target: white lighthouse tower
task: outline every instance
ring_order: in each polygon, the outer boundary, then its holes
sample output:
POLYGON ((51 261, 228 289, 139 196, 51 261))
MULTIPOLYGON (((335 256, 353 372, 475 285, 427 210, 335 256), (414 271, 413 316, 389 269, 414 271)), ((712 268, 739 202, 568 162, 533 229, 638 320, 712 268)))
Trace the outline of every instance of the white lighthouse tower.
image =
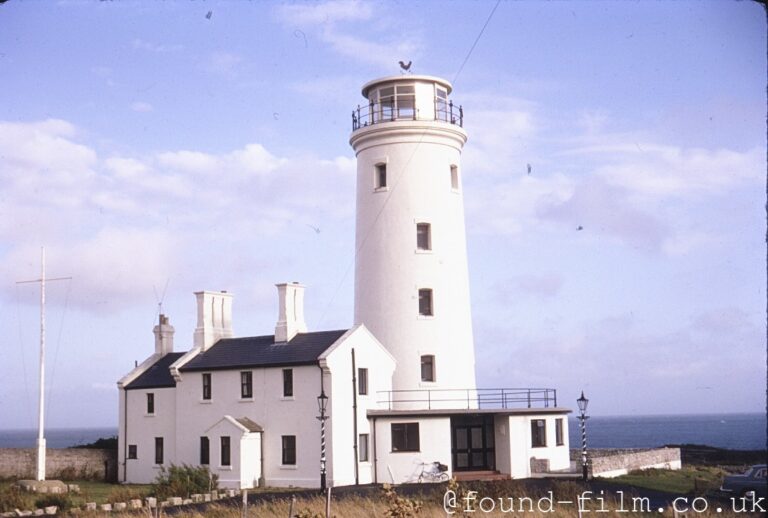
POLYGON ((474 399, 475 379, 475 360, 471 318, 460 157, 468 135, 463 128, 463 111, 449 100, 452 88, 448 81, 436 77, 417 75, 403 75, 374 80, 362 86, 362 94, 369 103, 353 112, 353 131, 349 140, 357 156, 355 307, 355 324, 364 323, 397 360, 392 386, 399 407, 456 407, 469 398, 474 399))

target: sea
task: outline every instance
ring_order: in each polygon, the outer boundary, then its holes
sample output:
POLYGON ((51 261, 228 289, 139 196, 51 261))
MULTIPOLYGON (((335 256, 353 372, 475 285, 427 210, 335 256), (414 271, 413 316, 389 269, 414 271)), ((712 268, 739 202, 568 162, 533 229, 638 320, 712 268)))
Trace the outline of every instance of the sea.
MULTIPOLYGON (((590 416, 587 421, 588 448, 637 448, 658 447, 671 444, 696 444, 736 450, 766 450, 766 415, 757 413, 737 414, 683 415, 629 416, 590 416)), ((49 428, 45 432, 48 448, 64 448, 91 443, 101 438, 117 436, 117 427, 98 428, 49 428)), ((37 432, 33 430, 0 430, 0 448, 30 448, 35 446, 37 432)), ((569 435, 571 447, 577 448, 582 444, 578 418, 570 417, 569 422, 569 435)))

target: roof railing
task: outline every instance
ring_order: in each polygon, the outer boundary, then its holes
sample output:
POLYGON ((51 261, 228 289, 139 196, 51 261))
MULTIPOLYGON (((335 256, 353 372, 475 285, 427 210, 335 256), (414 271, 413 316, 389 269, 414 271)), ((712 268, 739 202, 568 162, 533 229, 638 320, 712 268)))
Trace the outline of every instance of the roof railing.
POLYGON ((410 406, 424 404, 426 409, 438 408, 443 409, 450 407, 455 408, 501 409, 520 408, 552 408, 557 407, 557 390, 550 388, 489 388, 487 389, 426 389, 379 391, 377 402, 380 408, 392 410, 395 405, 406 405, 410 406))
POLYGON ((452 100, 448 101, 442 98, 434 97, 434 108, 431 114, 425 115, 413 106, 412 102, 398 106, 396 102, 391 101, 381 102, 371 102, 366 106, 359 105, 352 112, 352 131, 372 125, 387 122, 411 120, 436 121, 445 122, 463 127, 463 106, 455 105, 452 100))

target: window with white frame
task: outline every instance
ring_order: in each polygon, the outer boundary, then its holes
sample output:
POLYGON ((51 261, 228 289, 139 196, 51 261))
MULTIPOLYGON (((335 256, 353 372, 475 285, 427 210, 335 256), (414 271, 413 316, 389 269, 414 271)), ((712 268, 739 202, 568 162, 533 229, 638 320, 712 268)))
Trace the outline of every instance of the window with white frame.
POLYGON ((210 439, 206 436, 200 436, 200 465, 210 465, 210 439))
POLYGON ((358 395, 368 395, 368 368, 358 368, 358 374, 357 378, 358 388, 358 395))
POLYGON ((369 434, 359 434, 358 445, 358 460, 361 462, 369 462, 369 434))
POLYGON ((546 447, 546 421, 543 419, 535 419, 531 421, 531 441, 532 447, 546 447))
POLYGON ((387 179, 387 164, 383 163, 375 164, 374 188, 379 189, 384 189, 388 186, 387 179))
POLYGON ((392 452, 413 452, 420 451, 419 422, 412 422, 410 423, 392 423, 391 428, 392 452))
POLYGON ((231 466, 231 440, 229 436, 220 436, 220 466, 231 466))
POLYGON ((294 393, 293 380, 293 369, 282 369, 283 381, 283 397, 293 397, 294 393))
POLYGON ((434 316, 433 305, 433 290, 428 288, 418 289, 419 303, 419 315, 424 316, 434 316))
POLYGON ((436 380, 435 371, 435 359, 434 355, 421 355, 421 380, 425 382, 433 382, 436 380))
POLYGON ((240 373, 241 381, 241 398, 248 399, 253 397, 253 388, 252 371, 244 371, 240 373))
POLYGON ((164 462, 164 441, 163 437, 155 437, 155 465, 162 465, 164 462))
POLYGON ((282 455, 281 459, 282 465, 289 466, 296 465, 296 436, 292 435, 286 435, 282 437, 282 455))
POLYGON ((155 411, 155 402, 154 393, 147 393, 146 396, 146 413, 149 415, 154 415, 155 411))
POLYGON ((557 418, 555 424, 556 446, 560 446, 564 445, 564 418, 557 418))
POLYGON ((423 223, 417 223, 416 228, 416 234, 417 250, 426 251, 432 249, 431 240, 431 224, 422 222, 423 223))
POLYGON ((202 373, 202 400, 211 400, 212 394, 212 382, 211 373, 202 373))

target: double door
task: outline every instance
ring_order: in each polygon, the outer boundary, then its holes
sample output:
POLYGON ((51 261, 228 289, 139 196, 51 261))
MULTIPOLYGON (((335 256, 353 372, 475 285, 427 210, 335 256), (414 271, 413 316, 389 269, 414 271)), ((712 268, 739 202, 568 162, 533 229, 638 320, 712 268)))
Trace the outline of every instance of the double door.
POLYGON ((452 455, 453 471, 482 471, 495 469, 495 455, 494 438, 493 415, 474 415, 470 416, 453 417, 451 421, 452 439, 452 455))

